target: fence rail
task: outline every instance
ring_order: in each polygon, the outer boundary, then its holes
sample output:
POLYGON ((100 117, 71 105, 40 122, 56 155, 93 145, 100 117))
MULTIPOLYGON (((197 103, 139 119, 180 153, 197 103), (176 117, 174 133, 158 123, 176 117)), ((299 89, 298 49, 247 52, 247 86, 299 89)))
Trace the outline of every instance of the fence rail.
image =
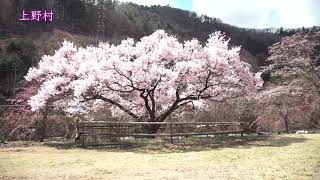
POLYGON ((172 144, 174 141, 177 137, 204 136, 208 137, 208 136, 220 134, 238 134, 242 136, 244 132, 244 122, 117 122, 95 121, 83 121, 79 123, 79 130, 80 140, 83 145, 116 144, 124 144, 129 143, 133 140, 140 138, 156 138, 154 137, 168 138, 172 144))

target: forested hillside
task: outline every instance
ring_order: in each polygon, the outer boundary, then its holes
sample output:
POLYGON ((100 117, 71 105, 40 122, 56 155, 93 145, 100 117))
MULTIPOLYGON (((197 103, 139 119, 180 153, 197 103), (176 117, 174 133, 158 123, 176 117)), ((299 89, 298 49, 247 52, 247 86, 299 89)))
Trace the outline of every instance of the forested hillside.
POLYGON ((187 40, 194 37, 204 42, 213 31, 221 31, 231 38, 231 44, 243 47, 241 53, 242 60, 251 63, 254 72, 263 64, 267 56, 267 50, 268 46, 280 40, 280 36, 276 34, 252 30, 248 30, 223 23, 220 19, 195 14, 197 13, 182 10, 170 7, 155 6, 149 7, 140 6, 132 3, 122 3, 110 0, 30 0, 26 1, 20 0, 5 0, 0 2, 0 56, 1 80, 6 79, 6 81, 1 88, 1 99, 12 96, 12 86, 11 82, 8 78, 14 76, 14 69, 17 69, 16 75, 18 80, 25 74, 27 69, 38 61, 43 54, 49 54, 53 53, 55 49, 59 47, 64 39, 75 41, 80 45, 96 44, 99 41, 108 41, 116 44, 128 37, 132 37, 138 39, 153 32, 157 29, 163 29, 170 34, 175 35, 180 40, 187 40), (23 22, 18 20, 22 15, 22 10, 41 10, 46 9, 52 10, 55 13, 53 22, 23 22))
POLYGON ((18 36, 22 38, 31 34, 38 33, 49 32, 56 28, 69 32, 96 38, 97 40, 108 41, 118 43, 123 39, 127 37, 131 37, 138 39, 153 32, 157 29, 163 29, 167 32, 176 36, 181 40, 189 39, 194 37, 202 41, 208 38, 208 35, 214 31, 221 31, 227 34, 231 39, 231 43, 235 45, 240 45, 256 58, 250 64, 259 66, 263 64, 267 56, 267 48, 272 44, 279 41, 281 36, 293 34, 291 29, 287 34, 282 28, 278 30, 278 34, 261 30, 247 29, 237 27, 223 23, 219 18, 213 18, 203 15, 197 15, 196 13, 169 7, 156 6, 148 7, 141 6, 131 3, 122 3, 111 0, 49 0, 45 1, 39 0, 30 0, 26 1, 20 0, 5 0, 0 2, 0 37, 3 39, 18 36), (53 23, 29 22, 22 22, 17 20, 22 16, 22 10, 40 10, 43 9, 51 9, 55 14, 53 23))
POLYGON ((114 42, 118 42, 122 39, 129 36, 137 39, 150 34, 157 29, 163 29, 167 32, 175 35, 180 39, 189 39, 193 37, 203 41, 208 38, 208 34, 218 30, 224 32, 230 37, 234 45, 241 45, 254 56, 259 55, 263 57, 269 45, 280 40, 278 35, 251 30, 247 30, 223 23, 220 19, 201 16, 195 13, 174 8, 157 6, 145 7, 130 3, 124 3, 108 0, 47 0, 49 1, 35 0, 24 1, 18 0, 6 0, 1 3, 1 16, 0 20, 1 26, 1 37, 4 38, 14 35, 27 35, 28 33, 50 31, 54 28, 58 28, 69 32, 82 34, 93 37, 97 37, 101 40, 106 40, 114 42), (17 21, 22 14, 22 9, 26 10, 41 9, 52 9, 55 13, 55 18, 54 23, 36 23, 32 22, 24 23, 17 21))

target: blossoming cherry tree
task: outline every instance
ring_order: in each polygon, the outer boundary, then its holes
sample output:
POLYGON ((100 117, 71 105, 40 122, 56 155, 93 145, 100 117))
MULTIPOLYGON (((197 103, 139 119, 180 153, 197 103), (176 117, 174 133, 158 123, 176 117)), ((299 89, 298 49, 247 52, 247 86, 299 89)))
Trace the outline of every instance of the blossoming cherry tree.
POLYGON ((225 40, 225 35, 219 32, 212 33, 204 46, 199 41, 195 39, 181 43, 174 36, 170 36, 161 29, 152 34, 142 38, 137 42, 130 38, 122 41, 120 45, 112 45, 108 43, 100 43, 98 47, 89 46, 85 48, 75 46, 69 42, 64 42, 62 47, 52 56, 44 56, 37 66, 30 69, 26 77, 27 81, 36 80, 42 84, 38 92, 29 102, 33 110, 42 108, 49 102, 66 97, 74 99, 66 109, 73 113, 79 113, 81 105, 93 100, 94 104, 103 106, 107 103, 112 105, 120 112, 128 114, 137 121, 162 122, 175 110, 186 105, 205 107, 207 101, 219 101, 240 96, 253 96, 257 92, 257 88, 263 84, 259 74, 254 75, 249 71, 249 67, 240 61, 239 54, 240 47, 229 48, 229 40, 225 40))

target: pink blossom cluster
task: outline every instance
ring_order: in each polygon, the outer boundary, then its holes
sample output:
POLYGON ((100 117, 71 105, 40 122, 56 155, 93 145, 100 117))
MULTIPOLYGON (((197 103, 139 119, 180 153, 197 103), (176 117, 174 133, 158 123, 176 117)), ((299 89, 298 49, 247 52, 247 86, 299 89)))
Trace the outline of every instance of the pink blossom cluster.
MULTIPOLYGON (((74 105, 84 103, 90 100, 99 100, 114 105, 117 109, 134 117, 140 117, 146 115, 158 121, 163 121, 167 114, 184 105, 191 104, 202 106, 209 100, 218 101, 241 95, 250 96, 256 95, 257 89, 263 83, 259 74, 254 75, 244 63, 240 61, 239 54, 240 47, 229 48, 229 40, 225 40, 225 35, 219 32, 212 33, 204 46, 196 39, 180 43, 175 36, 170 36, 161 29, 137 41, 131 38, 124 40, 118 45, 112 45, 108 43, 102 43, 98 46, 76 47, 73 43, 65 41, 61 48, 57 50, 53 56, 44 56, 37 66, 30 69, 25 78, 29 81, 36 80, 42 84, 38 92, 29 102, 33 110, 41 108, 49 101, 57 97, 69 96, 77 103, 69 103, 74 105)), ((71 108, 72 112, 76 113, 78 108, 71 108)))

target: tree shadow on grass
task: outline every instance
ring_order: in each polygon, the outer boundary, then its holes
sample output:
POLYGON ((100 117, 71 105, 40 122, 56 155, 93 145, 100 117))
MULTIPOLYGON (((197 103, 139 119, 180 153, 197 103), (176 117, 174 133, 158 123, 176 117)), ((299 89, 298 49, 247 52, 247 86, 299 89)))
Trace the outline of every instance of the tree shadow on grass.
POLYGON ((124 152, 147 153, 175 153, 182 152, 203 151, 215 149, 217 150, 225 148, 235 148, 244 149, 256 147, 281 147, 288 146, 294 143, 304 143, 307 139, 302 136, 295 136, 295 137, 279 135, 265 136, 249 135, 244 137, 234 136, 220 136, 216 137, 202 138, 195 137, 189 138, 175 139, 173 144, 170 143, 170 140, 159 140, 151 139, 143 141, 137 142, 129 142, 125 144, 92 145, 81 146, 81 144, 77 144, 73 142, 47 142, 42 144, 49 147, 53 147, 59 149, 81 149, 102 151, 115 152, 124 152))

